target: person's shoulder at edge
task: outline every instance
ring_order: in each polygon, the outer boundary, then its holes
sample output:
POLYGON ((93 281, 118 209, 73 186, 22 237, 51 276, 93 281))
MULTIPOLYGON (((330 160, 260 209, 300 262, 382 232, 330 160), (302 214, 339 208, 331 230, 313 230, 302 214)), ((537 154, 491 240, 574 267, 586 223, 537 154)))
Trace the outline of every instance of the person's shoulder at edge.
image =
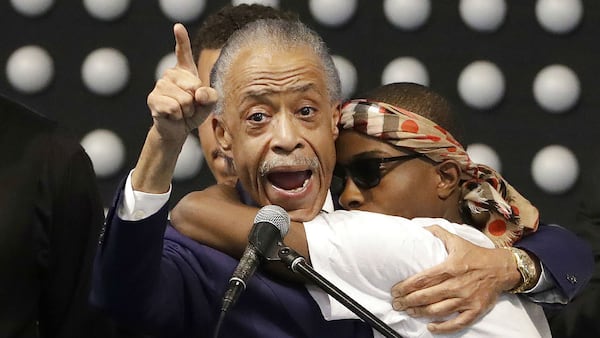
POLYGON ((22 126, 26 126, 28 131, 27 133, 23 133, 22 130, 18 132, 25 137, 41 132, 47 132, 52 131, 58 128, 57 122, 41 114, 21 103, 4 95, 0 94, 0 112, 2 116, 2 121, 0 121, 0 128, 5 132, 11 132, 16 133, 13 127, 22 126))

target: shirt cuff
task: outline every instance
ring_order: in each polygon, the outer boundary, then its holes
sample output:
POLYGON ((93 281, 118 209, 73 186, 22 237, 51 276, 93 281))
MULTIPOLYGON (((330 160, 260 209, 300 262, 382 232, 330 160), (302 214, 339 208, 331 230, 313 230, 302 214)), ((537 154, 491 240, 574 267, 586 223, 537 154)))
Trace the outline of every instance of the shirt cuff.
POLYGON ((543 263, 540 263, 542 271, 539 279, 537 284, 532 288, 523 292, 523 295, 527 297, 535 303, 560 304, 567 304, 568 300, 556 286, 556 284, 552 276, 546 270, 543 263))
POLYGON ((168 202, 171 191, 171 184, 167 193, 155 194, 138 191, 134 191, 131 182, 131 177, 134 170, 131 170, 126 180, 124 190, 124 197, 117 209, 117 214, 119 218, 125 221, 138 221, 146 218, 156 213, 168 202))
POLYGON ((551 278, 548 277, 545 269, 543 264, 541 262, 540 264, 541 268, 541 272, 540 277, 537 282, 535 286, 530 289, 523 292, 524 293, 528 294, 529 293, 536 293, 545 291, 551 289, 555 287, 554 283, 551 278))

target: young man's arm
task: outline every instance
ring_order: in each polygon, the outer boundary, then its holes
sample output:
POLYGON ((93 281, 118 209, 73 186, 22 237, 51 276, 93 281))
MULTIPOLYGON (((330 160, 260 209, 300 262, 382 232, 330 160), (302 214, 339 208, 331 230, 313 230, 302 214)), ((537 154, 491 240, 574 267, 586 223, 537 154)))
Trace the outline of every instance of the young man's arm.
MULTIPOLYGON (((187 236, 204 244, 237 258, 241 257, 248 244, 248 236, 252 228, 254 220, 259 208, 242 204, 238 192, 235 188, 225 184, 219 184, 208 188, 202 191, 197 191, 190 193, 180 200, 171 213, 171 222, 178 231, 187 236)), ((303 224, 292 220, 289 230, 284 239, 284 243, 289 246, 310 261, 307 242, 303 224)), ((270 268, 281 277, 297 281, 304 281, 301 277, 293 273, 282 265, 274 263, 270 268)))

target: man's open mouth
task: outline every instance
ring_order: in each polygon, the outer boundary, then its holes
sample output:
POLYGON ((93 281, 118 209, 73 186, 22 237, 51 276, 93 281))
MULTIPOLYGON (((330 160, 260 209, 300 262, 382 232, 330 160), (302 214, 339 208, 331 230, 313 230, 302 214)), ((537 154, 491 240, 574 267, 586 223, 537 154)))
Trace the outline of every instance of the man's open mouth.
POLYGON ((304 171, 280 172, 272 172, 267 174, 267 178, 272 185, 276 188, 290 192, 298 192, 305 188, 309 181, 312 175, 312 170, 302 170, 304 171))

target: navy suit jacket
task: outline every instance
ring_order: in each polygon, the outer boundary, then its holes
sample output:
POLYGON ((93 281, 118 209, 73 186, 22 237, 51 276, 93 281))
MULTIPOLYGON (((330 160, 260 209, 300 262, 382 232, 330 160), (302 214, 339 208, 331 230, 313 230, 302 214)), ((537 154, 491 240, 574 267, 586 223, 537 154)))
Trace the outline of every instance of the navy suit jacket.
MULTIPOLYGON (((166 222, 168 211, 166 205, 157 213, 144 220, 135 222, 119 220, 113 207, 108 214, 106 226, 96 258, 93 290, 91 298, 93 304, 106 310, 119 321, 162 337, 211 337, 220 311, 221 300, 231 275, 239 261, 223 253, 201 244, 180 234, 166 222)), ((325 321, 318 306, 303 286, 275 280, 257 271, 237 303, 228 313, 222 326, 219 337, 312 337, 373 337, 372 329, 366 324, 358 320, 325 321)))
MULTIPOLYGON (((594 257, 589 243, 578 237, 574 233, 563 228, 557 225, 549 225, 541 224, 534 236, 529 235, 523 238, 513 245, 534 253, 544 265, 547 271, 554 279, 557 287, 570 301, 581 292, 591 279, 594 268, 594 257)), ((558 304, 548 304, 542 303, 543 306, 556 308, 558 304)))

